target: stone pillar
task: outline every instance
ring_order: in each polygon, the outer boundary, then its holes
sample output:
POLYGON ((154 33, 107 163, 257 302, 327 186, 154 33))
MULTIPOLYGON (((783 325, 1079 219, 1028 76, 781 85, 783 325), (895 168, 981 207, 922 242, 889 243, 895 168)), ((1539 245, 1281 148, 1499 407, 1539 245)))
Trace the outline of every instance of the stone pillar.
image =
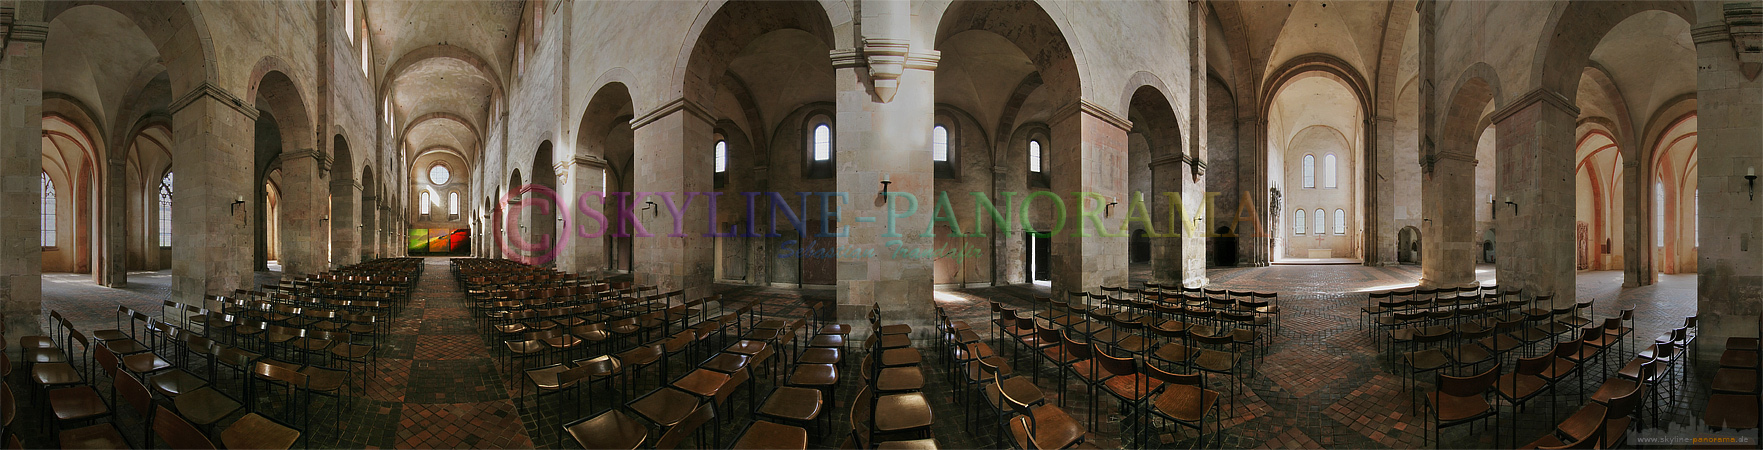
MULTIPOLYGON (((1475 282, 1475 255, 1479 248, 1475 241, 1474 230, 1474 211, 1477 204, 1474 200, 1474 168, 1476 164, 1472 157, 1449 152, 1439 152, 1430 172, 1423 175, 1422 188, 1423 215, 1422 230, 1422 272, 1421 285, 1431 287, 1455 287, 1475 282)), ((1570 273, 1568 286, 1572 286, 1570 273)))
MULTIPOLYGON (((41 2, 20 2, 0 59, 0 212, 0 253, 7 255, 0 259, 0 304, 3 304, 8 337, 42 334, 44 329, 38 320, 45 316, 41 309, 41 254, 40 225, 42 156, 41 151, 43 43, 48 33, 47 23, 28 20, 41 17, 41 2)), ((15 356, 18 351, 8 346, 8 352, 15 356)))
POLYGON ((353 264, 359 262, 360 246, 356 204, 361 193, 361 187, 351 174, 346 178, 333 178, 330 182, 330 199, 331 211, 329 220, 330 236, 330 269, 353 264))
MULTIPOLYGON (((1197 210, 1197 203, 1190 203, 1188 199, 1190 191, 1184 180, 1188 168, 1178 149, 1165 150, 1161 151, 1154 149, 1153 154, 1163 153, 1150 161, 1152 188, 1140 200, 1145 202, 1157 231, 1169 236, 1151 238, 1152 271, 1149 281, 1165 285, 1181 283, 1190 286, 1200 286, 1196 284, 1187 284, 1187 271, 1194 264, 1187 259, 1190 236, 1182 227, 1190 224, 1201 236, 1205 236, 1205 225, 1193 223, 1193 212, 1197 210), (1182 211, 1177 214, 1175 223, 1169 223, 1171 205, 1167 202, 1166 193, 1180 194, 1182 211), (1174 233, 1183 233, 1178 238, 1174 233)), ((1130 205, 1131 198, 1121 200, 1115 217, 1124 218, 1129 210, 1120 206, 1130 205)), ((1205 268, 1203 238, 1197 238, 1202 242, 1200 250, 1203 259, 1199 262, 1201 272, 1205 268)))
MULTIPOLYGON (((1763 309, 1763 251, 1758 240, 1763 237, 1763 205, 1757 194, 1763 187, 1745 177, 1752 171, 1763 172, 1763 111, 1763 76, 1756 75, 1763 64, 1763 52, 1752 50, 1735 53, 1735 48, 1759 48, 1758 34, 1749 34, 1742 46, 1732 41, 1740 37, 1727 35, 1727 24, 1703 18, 1710 22, 1692 29, 1698 55, 1698 149, 1699 177, 1701 228, 1699 246, 1697 299, 1701 343, 1696 362, 1706 368, 1717 362, 1727 337, 1757 335, 1763 309)), ((1724 11, 1726 21, 1735 22, 1747 13, 1755 25, 1756 8, 1734 8, 1724 11)))
MULTIPOLYGON (((1654 203, 1653 182, 1655 174, 1650 163, 1644 167, 1638 161, 1644 159, 1652 161, 1651 157, 1629 157, 1625 154, 1622 160, 1622 189, 1624 198, 1619 211, 1609 211, 1605 213, 1606 220, 1619 220, 1623 222, 1624 235, 1614 239, 1620 239, 1624 257, 1623 266, 1623 287, 1635 287, 1654 284, 1657 279, 1654 257, 1653 225, 1654 203)), ((1604 254, 1594 257, 1594 270, 1604 270, 1604 254)), ((1646 151, 1637 153, 1651 156, 1656 152, 1646 151)), ((1593 247, 1597 248, 1599 242, 1593 241, 1593 247)))
MULTIPOLYGON (((1497 230, 1514 230, 1501 235, 1500 255, 1496 260, 1496 275, 1502 289, 1523 288, 1527 295, 1552 294, 1555 306, 1575 302, 1575 217, 1569 213, 1575 209, 1574 144, 1577 109, 1562 96, 1552 91, 1540 89, 1515 98, 1492 117, 1498 134, 1496 182, 1497 230)), ((1439 252, 1429 241, 1423 248, 1423 259, 1439 252)))
POLYGON ((862 50, 834 50, 833 60, 836 71, 837 104, 834 159, 838 168, 837 190, 849 194, 848 204, 831 206, 842 210, 835 223, 842 228, 850 225, 848 236, 835 238, 840 248, 874 250, 875 257, 839 258, 837 269, 837 297, 842 320, 862 321, 869 305, 879 305, 885 322, 910 324, 918 337, 928 337, 934 328, 933 258, 914 258, 911 251, 933 252, 934 237, 925 234, 936 205, 930 135, 934 124, 934 71, 939 54, 911 52, 905 40, 867 39, 862 50), (889 208, 904 214, 916 199, 917 213, 895 220, 896 236, 888 233, 889 208), (884 175, 890 181, 887 197, 881 194, 884 175))
MULTIPOLYGON (((1025 239, 1021 226, 1005 223, 991 223, 986 232, 992 234, 992 248, 993 286, 1010 284, 1032 282, 1032 273, 1027 272, 1025 239)), ((1008 186, 1025 186, 1026 170, 1011 170, 1013 163, 1006 163, 1002 160, 1016 161, 1002 157, 994 159, 992 170, 992 183, 991 198, 995 204, 999 202, 1011 191, 1008 186)), ((995 145, 1000 148, 1010 149, 1010 144, 1007 139, 995 145)), ((1025 192, 1016 192, 1017 198, 1022 198, 1025 192)), ((1006 155, 1010 153, 995 152, 994 154, 1006 155)), ((1017 167, 1027 167, 1022 164, 1017 167)))
POLYGON ((360 260, 364 261, 373 259, 377 257, 378 245, 377 237, 379 233, 379 227, 377 197, 375 193, 363 191, 361 201, 361 207, 362 215, 357 226, 361 240, 359 245, 360 251, 360 260))
POLYGON ((112 157, 108 158, 106 176, 99 182, 103 183, 101 206, 104 219, 99 222, 102 249, 101 254, 102 263, 96 266, 99 284, 107 287, 118 288, 126 287, 128 283, 128 228, 131 224, 128 220, 129 190, 127 184, 127 177, 123 175, 126 169, 126 159, 118 156, 127 154, 113 149, 112 157))
POLYGON ((1371 145, 1364 154, 1368 159, 1365 176, 1367 199, 1362 205, 1365 209, 1364 216, 1367 220, 1362 231, 1364 263, 1369 266, 1398 265, 1395 206, 1397 195, 1393 181, 1396 177, 1395 139, 1396 119, 1390 116, 1379 116, 1366 121, 1368 139, 1371 145))
MULTIPOLYGON (((1205 18, 1210 15, 1205 2, 1189 1, 1188 6, 1189 100, 1187 132, 1181 137, 1189 163, 1185 173, 1178 171, 1175 175, 1180 182, 1181 204, 1188 214, 1178 214, 1178 219, 1194 223, 1194 233, 1183 232, 1180 240, 1181 250, 1181 282, 1187 286, 1204 286, 1209 282, 1206 276, 1207 258, 1207 239, 1217 227, 1218 220, 1212 216, 1205 177, 1205 163, 1208 159, 1207 143, 1205 130, 1209 130, 1207 112, 1207 38, 1205 18)), ((1172 233, 1178 231, 1172 228, 1163 232, 1172 233)), ((1163 180, 1154 175, 1154 183, 1163 180)))
POLYGON ((257 111, 244 105, 251 104, 214 85, 203 82, 172 102, 174 144, 172 149, 174 170, 171 299, 188 304, 201 304, 205 295, 230 295, 234 289, 251 287, 252 280, 253 203, 245 200, 252 196, 255 123, 257 111))
POLYGON ((709 152, 714 137, 712 116, 702 105, 680 97, 633 120, 635 148, 632 179, 634 192, 670 194, 676 207, 683 209, 684 234, 671 236, 675 218, 660 195, 630 197, 637 219, 652 237, 633 237, 633 270, 637 285, 659 285, 662 291, 683 290, 688 300, 708 296, 714 272, 714 241, 703 236, 704 225, 709 222, 708 209, 701 198, 686 208, 687 197, 691 192, 713 192, 713 167, 709 152), (642 210, 650 200, 657 205, 651 210, 642 210))
POLYGON ((1124 199, 1127 180, 1127 134, 1132 125, 1125 118, 1081 98, 1054 113, 1050 120, 1052 131, 1050 150, 1047 156, 1049 167, 1066 168, 1050 173, 1052 191, 1065 198, 1066 215, 1065 228, 1051 238, 1052 292, 1079 291, 1095 291, 1102 286, 1123 286, 1128 282, 1127 237, 1117 228, 1126 211, 1101 214, 1109 198, 1124 199), (1100 231, 1082 214, 1084 210, 1093 210, 1104 216, 1100 231), (1102 198, 1099 203, 1095 197, 1085 199, 1078 193, 1091 193, 1102 198))
POLYGON ((302 149, 294 151, 284 151, 282 159, 282 194, 280 216, 282 227, 280 234, 282 272, 288 276, 308 275, 324 271, 326 265, 325 261, 329 246, 328 233, 324 219, 328 198, 329 187, 323 176, 329 171, 325 154, 311 149, 302 149))
POLYGON ((1236 216, 1232 220, 1244 219, 1257 220, 1253 222, 1237 221, 1231 228, 1238 232, 1239 266, 1267 266, 1270 262, 1272 238, 1277 232, 1273 224, 1274 211, 1269 208, 1270 193, 1266 161, 1269 150, 1264 141, 1266 122, 1256 117, 1251 116, 1237 118, 1238 150, 1237 178, 1240 192, 1222 194, 1239 196, 1240 214, 1236 211, 1225 212, 1236 216), (1248 214, 1252 208, 1254 216, 1248 214), (1243 202, 1245 194, 1247 202, 1243 202))
POLYGON ((557 230, 568 236, 560 241, 568 243, 560 249, 558 269, 584 276, 600 276, 604 271, 606 259, 605 239, 597 235, 591 238, 583 237, 581 233, 592 233, 597 226, 602 234, 613 228, 608 224, 595 224, 578 211, 585 209, 601 212, 603 218, 607 209, 603 201, 595 202, 595 196, 583 194, 600 192, 599 198, 604 199, 604 174, 607 169, 607 163, 602 157, 591 155, 580 155, 573 158, 569 170, 570 174, 558 189, 562 202, 567 209, 559 213, 574 219, 569 222, 574 230, 557 230), (588 204, 580 203, 585 198, 588 204))

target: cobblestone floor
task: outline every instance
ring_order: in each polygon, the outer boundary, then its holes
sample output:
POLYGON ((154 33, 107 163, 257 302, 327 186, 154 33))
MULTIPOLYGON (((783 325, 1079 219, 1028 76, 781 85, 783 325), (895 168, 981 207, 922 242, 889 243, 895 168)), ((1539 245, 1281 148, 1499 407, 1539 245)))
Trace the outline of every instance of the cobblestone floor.
MULTIPOLYGON (((1414 412, 1412 388, 1405 387, 1406 371, 1379 355, 1357 315, 1369 291, 1412 285, 1419 275, 1418 266, 1278 266, 1209 270, 1212 287, 1280 292, 1284 330, 1270 344, 1253 374, 1242 377, 1241 392, 1224 406, 1222 433, 1205 435, 1227 448, 1419 448, 1430 426, 1414 412)), ((321 398, 309 406, 316 411, 309 444, 315 448, 464 448, 575 447, 560 425, 585 415, 560 397, 541 400, 521 395, 512 375, 471 322, 461 296, 446 271, 446 259, 430 259, 426 274, 384 345, 366 393, 340 403, 321 398)), ((1637 339, 1647 339, 1677 326, 1694 311, 1694 275, 1662 275, 1658 285, 1621 290, 1621 272, 1587 272, 1578 276, 1579 298, 1598 298, 1594 314, 1603 318, 1631 305, 1637 309, 1637 339)), ((166 272, 131 273, 131 287, 117 290, 95 286, 86 275, 52 274, 44 276, 45 307, 60 310, 81 329, 110 328, 117 303, 155 314, 170 285, 166 272)), ((1002 444, 987 405, 963 401, 968 393, 952 383, 946 363, 932 341, 921 341, 929 393, 937 419, 933 431, 944 448, 986 448, 1002 444)), ((1520 413, 1502 406, 1498 442, 1487 427, 1453 427, 1443 433, 1444 448, 1505 448, 1514 436, 1527 443, 1553 424, 1546 401, 1535 401, 1520 413)), ((1047 294, 1044 286, 1016 285, 937 292, 937 303, 990 339, 989 300, 1027 307, 1032 296, 1047 294)), ((1092 410, 1084 400, 1087 387, 1074 381, 1065 386, 1065 409, 1081 421, 1097 421, 1089 437, 1105 448, 1139 444, 1137 434, 1122 436, 1123 415, 1113 398, 1101 394, 1092 410)), ((809 303, 830 300, 834 292, 720 285, 714 289, 728 297, 760 301, 767 317, 804 317, 809 303)), ((1707 395, 1694 371, 1678 375, 1680 394, 1664 403, 1664 420, 1682 427, 1692 423, 1707 395)), ((1038 367, 1032 354, 1015 355, 1014 343, 992 341, 1057 404, 1061 399, 1058 372, 1038 367)), ((753 402, 737 392, 732 404, 737 413, 709 429, 720 433, 719 448, 732 442, 748 421, 753 402)), ((1198 444, 1195 433, 1156 425, 1149 433, 1151 446, 1189 447, 1198 444)), ((843 381, 830 412, 835 424, 846 423, 857 381, 843 381)), ((1577 382, 1570 381, 1554 399, 1557 420, 1579 407, 1577 382)), ((817 431, 811 441, 818 447, 837 447, 849 427, 836 425, 817 431)), ((138 440, 141 420, 129 407, 113 404, 119 423, 138 440)), ((759 403, 778 384, 782 374, 758 374, 751 394, 759 403)), ((27 447, 48 447, 53 443, 43 431, 21 428, 27 447)), ((586 410, 602 411, 613 402, 589 394, 586 410)), ((17 423, 34 424, 41 419, 27 407, 17 423)), ((16 372, 8 381, 12 386, 28 386, 28 377, 16 372)), ((1596 390, 1596 376, 1587 377, 1584 392, 1596 390)), ((1477 270, 1484 282, 1492 276, 1491 266, 1477 270)), ((1135 278, 1142 279, 1150 268, 1134 266, 1135 278)), ((656 384, 645 379, 636 390, 644 393, 656 384)), ((274 281, 275 273, 259 273, 259 282, 274 281)), ((1212 388, 1226 390, 1223 380, 1212 378, 1212 388)), ((104 376, 98 376, 101 393, 110 388, 104 376)))

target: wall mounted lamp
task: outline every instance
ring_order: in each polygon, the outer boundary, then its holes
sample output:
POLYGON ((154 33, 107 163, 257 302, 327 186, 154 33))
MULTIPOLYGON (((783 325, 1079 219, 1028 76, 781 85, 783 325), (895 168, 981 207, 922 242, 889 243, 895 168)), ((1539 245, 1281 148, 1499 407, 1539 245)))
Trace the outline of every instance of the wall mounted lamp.
POLYGON ((646 211, 649 210, 654 210, 653 216, 658 217, 659 211, 658 206, 655 202, 651 201, 646 201, 647 206, 642 209, 646 211))
POLYGON ((1512 201, 1511 197, 1507 196, 1504 201, 1505 204, 1512 206, 1514 210, 1514 214, 1518 214, 1518 204, 1512 201))
POLYGON ((328 224, 329 217, 330 216, 326 215, 321 218, 321 222, 327 222, 328 224))
POLYGON ((890 179, 890 175, 884 173, 880 182, 882 186, 882 190, 881 194, 885 196, 889 193, 889 188, 891 183, 890 179))
POLYGON ((1754 183, 1757 178, 1755 167, 1748 167, 1746 177, 1750 199, 1754 201, 1755 197, 1755 187, 1754 183))

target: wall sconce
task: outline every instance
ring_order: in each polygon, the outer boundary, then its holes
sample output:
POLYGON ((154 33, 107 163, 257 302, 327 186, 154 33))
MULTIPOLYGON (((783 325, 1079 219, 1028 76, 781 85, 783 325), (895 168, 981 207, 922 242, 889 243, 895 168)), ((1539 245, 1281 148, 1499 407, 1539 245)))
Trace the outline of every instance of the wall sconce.
POLYGON ((1118 204, 1117 197, 1108 197, 1109 203, 1104 205, 1104 216, 1110 215, 1111 207, 1118 204))
POLYGON ((889 188, 891 183, 890 179, 890 175, 884 173, 880 182, 882 186, 881 194, 885 196, 889 193, 889 188))
POLYGON ((1754 183, 1757 178, 1755 167, 1748 167, 1746 177, 1750 200, 1754 201, 1755 197, 1755 188, 1754 183))
POLYGON ((646 201, 647 206, 642 209, 646 211, 650 210, 654 210, 653 216, 658 217, 659 211, 658 206, 655 202, 651 201, 646 201))
POLYGON ((1507 196, 1504 201, 1505 204, 1512 206, 1514 210, 1514 214, 1518 214, 1518 204, 1511 200, 1510 196, 1507 196))
POLYGON ((326 215, 321 218, 321 222, 323 222, 328 223, 329 217, 330 216, 326 215))

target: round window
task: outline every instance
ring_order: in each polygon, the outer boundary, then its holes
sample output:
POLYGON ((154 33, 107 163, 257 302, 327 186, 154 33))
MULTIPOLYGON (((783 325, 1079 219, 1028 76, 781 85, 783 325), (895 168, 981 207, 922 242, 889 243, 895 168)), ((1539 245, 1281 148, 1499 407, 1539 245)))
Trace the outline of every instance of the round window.
POLYGON ((450 179, 450 174, 449 170, 445 165, 437 164, 432 166, 429 172, 429 178, 431 183, 439 185, 447 183, 450 179))

